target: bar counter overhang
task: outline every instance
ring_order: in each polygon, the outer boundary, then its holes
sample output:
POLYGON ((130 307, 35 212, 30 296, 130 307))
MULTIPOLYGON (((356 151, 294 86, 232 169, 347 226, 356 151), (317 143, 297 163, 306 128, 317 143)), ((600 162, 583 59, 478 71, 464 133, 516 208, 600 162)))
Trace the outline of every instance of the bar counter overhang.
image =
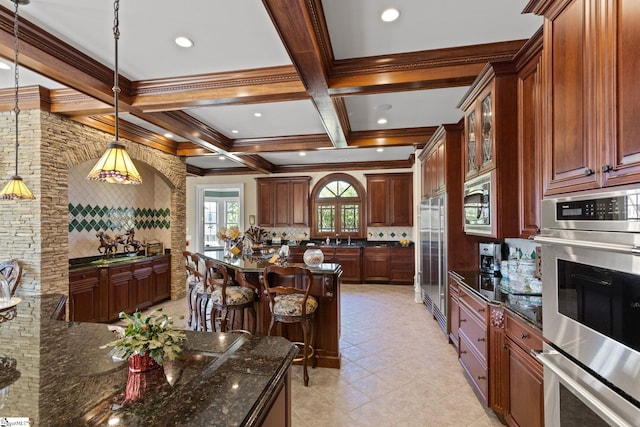
POLYGON ((183 347, 184 353, 174 361, 165 361, 164 370, 151 371, 144 380, 131 384, 137 378, 129 374, 128 362, 115 362, 101 346, 115 339, 107 324, 68 322, 52 319, 51 314, 60 309, 61 294, 36 296, 24 296, 12 315, 0 323, 0 345, 3 360, 12 360, 13 367, 0 366, 0 417, 28 418, 33 425, 49 426, 66 425, 114 425, 247 426, 260 425, 275 405, 274 400, 285 389, 290 390, 290 367, 298 349, 282 337, 248 336, 244 334, 187 332, 187 340, 183 347))
MULTIPOLYGON (((328 368, 340 368, 340 353, 339 349, 340 329, 340 278, 342 271, 340 264, 324 263, 317 267, 309 267, 304 264, 294 263, 290 263, 286 265, 302 266, 310 269, 315 277, 310 292, 318 301, 318 307, 315 319, 316 338, 314 348, 317 359, 317 366, 328 368)), ((264 269, 268 264, 268 258, 259 256, 247 257, 242 256, 225 258, 222 250, 205 251, 202 255, 207 258, 215 259, 228 267, 230 273, 238 283, 247 283, 261 290, 260 280, 264 269)), ((270 321, 268 298, 262 295, 255 306, 257 315, 256 335, 267 335, 270 321)), ((298 324, 282 325, 282 335, 294 342, 302 342, 302 328, 298 324)), ((276 335, 278 326, 274 326, 272 334, 276 335)))

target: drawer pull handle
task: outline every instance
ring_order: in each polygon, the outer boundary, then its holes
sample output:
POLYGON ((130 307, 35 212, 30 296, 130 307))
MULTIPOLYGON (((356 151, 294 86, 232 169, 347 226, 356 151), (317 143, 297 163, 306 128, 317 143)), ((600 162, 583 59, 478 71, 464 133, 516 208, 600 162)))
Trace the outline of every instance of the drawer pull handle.
POLYGON ((529 337, 529 335, 523 332, 522 334, 521 332, 520 338, 523 340, 529 337))
POLYGON ((484 380, 487 378, 484 376, 478 376, 477 379, 480 380, 484 380))
POLYGON ((484 342, 485 340, 485 338, 477 338, 477 342, 484 342))
POLYGON ((460 354, 467 354, 467 351, 462 350, 461 349, 460 354))
POLYGON ((86 278, 87 277, 86 274, 82 274, 81 278, 86 278))
POLYGON ((464 318, 460 318, 460 323, 465 322, 468 320, 464 318))
POLYGON ((480 313, 485 312, 485 309, 483 308, 479 308, 476 310, 480 313))

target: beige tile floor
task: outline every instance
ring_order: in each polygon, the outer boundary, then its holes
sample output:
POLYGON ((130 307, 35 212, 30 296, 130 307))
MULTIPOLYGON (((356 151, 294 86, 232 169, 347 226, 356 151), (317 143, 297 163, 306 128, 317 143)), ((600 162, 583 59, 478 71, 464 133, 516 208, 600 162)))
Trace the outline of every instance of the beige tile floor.
MULTIPOLYGON (((310 376, 309 388, 303 386, 301 366, 294 366, 292 410, 294 427, 337 426, 395 426, 399 427, 424 426, 501 426, 500 422, 492 411, 482 407, 466 380, 456 357, 455 349, 449 344, 436 322, 423 305, 413 302, 413 288, 409 286, 375 285, 341 285, 341 337, 342 369, 315 368, 309 370, 310 376)), ((178 318, 186 309, 185 300, 163 303, 164 311, 178 318)), ((184 324, 182 320, 176 320, 176 325, 184 324)))

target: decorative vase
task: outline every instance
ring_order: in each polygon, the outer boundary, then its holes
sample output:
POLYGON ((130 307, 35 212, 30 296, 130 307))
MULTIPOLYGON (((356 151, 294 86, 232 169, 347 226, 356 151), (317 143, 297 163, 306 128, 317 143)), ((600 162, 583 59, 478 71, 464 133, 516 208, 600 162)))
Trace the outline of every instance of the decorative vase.
POLYGON ((129 371, 135 373, 146 372, 160 368, 162 367, 147 352, 143 355, 137 354, 133 355, 128 359, 129 363, 129 371))
POLYGON ((230 258, 231 256, 230 248, 230 244, 229 240, 225 240, 224 242, 223 257, 226 258, 230 258))
POLYGON ((146 395, 156 392, 165 384, 167 384, 167 380, 163 369, 156 369, 148 372, 129 372, 129 373, 125 390, 125 402, 134 402, 142 400, 146 395))
POLYGON ((304 252, 303 256, 303 260, 306 265, 310 267, 317 267, 324 262, 324 255, 321 249, 308 249, 304 252))

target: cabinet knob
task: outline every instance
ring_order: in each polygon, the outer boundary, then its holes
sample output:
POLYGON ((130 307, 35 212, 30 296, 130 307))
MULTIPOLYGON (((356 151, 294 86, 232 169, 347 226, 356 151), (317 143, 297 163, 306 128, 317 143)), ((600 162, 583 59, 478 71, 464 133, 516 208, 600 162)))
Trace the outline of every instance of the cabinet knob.
POLYGON ((503 349, 507 349, 507 345, 503 343, 502 346, 503 349))
POLYGON ((586 176, 590 176, 594 174, 594 171, 593 170, 589 168, 585 168, 584 171, 584 175, 586 176))
POLYGON ((604 173, 608 172, 613 170, 613 167, 610 165, 605 165, 601 167, 601 171, 604 173))
POLYGON ((528 338, 529 335, 525 333, 521 333, 520 336, 521 339, 523 340, 527 338, 528 338))

